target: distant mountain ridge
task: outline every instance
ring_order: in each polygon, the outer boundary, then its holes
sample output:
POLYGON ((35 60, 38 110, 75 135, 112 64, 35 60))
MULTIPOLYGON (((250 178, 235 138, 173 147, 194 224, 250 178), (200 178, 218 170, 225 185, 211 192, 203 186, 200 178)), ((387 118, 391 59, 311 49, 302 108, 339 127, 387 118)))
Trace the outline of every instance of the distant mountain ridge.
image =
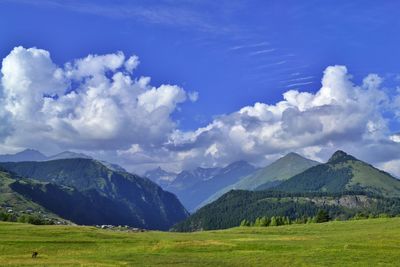
POLYGON ((0 155, 0 162, 12 162, 31 161, 42 161, 47 160, 47 156, 36 150, 31 149, 27 149, 22 151, 15 154, 8 154, 0 155))
POLYGON ((169 173, 159 168, 148 172, 144 175, 150 177, 154 181, 161 181, 159 184, 166 190, 176 194, 186 208, 190 211, 196 210, 203 201, 222 188, 237 182, 242 177, 254 172, 257 168, 244 161, 238 161, 230 164, 223 168, 218 167, 212 168, 205 168, 199 167, 192 170, 185 170, 177 174, 169 173), (161 175, 158 178, 157 175, 161 175))
MULTIPOLYGON (((117 217, 121 218, 120 224, 129 222, 126 219, 122 220, 122 216, 117 216, 123 208, 130 219, 131 225, 142 228, 165 230, 175 223, 186 218, 188 214, 175 195, 163 190, 157 185, 149 180, 126 172, 114 171, 96 160, 90 159, 77 158, 75 159, 65 159, 37 162, 10 162, 0 163, 0 167, 10 172, 16 173, 20 176, 37 180, 46 183, 52 183, 59 186, 67 186, 77 189, 81 193, 92 198, 96 198, 100 208, 103 202, 108 207, 114 207, 115 211, 117 217)), ((28 196, 33 197, 32 194, 45 191, 45 187, 37 185, 35 190, 31 190, 32 186, 20 186, 28 196)), ((112 208, 107 211, 110 211, 112 215, 112 208)))
POLYGON ((78 153, 70 151, 67 151, 61 152, 57 154, 49 156, 44 155, 44 154, 37 150, 31 149, 26 149, 24 150, 14 154, 8 154, 0 155, 0 162, 12 162, 35 161, 45 161, 62 159, 77 158, 82 158, 91 159, 91 157, 82 153, 78 153))
POLYGON ((224 194, 231 190, 263 190, 274 187, 283 181, 315 165, 320 163, 309 159, 308 159, 296 153, 291 152, 275 161, 263 168, 259 169, 245 177, 243 177, 237 182, 221 189, 211 196, 200 205, 203 206, 214 201, 224 194))
POLYGON ((146 171, 144 175, 144 176, 148 178, 162 187, 166 187, 175 180, 178 174, 173 172, 169 172, 164 170, 160 167, 159 166, 158 168, 151 170, 146 171))
MULTIPOLYGON (((89 159, 94 159, 86 154, 69 151, 64 151, 54 155, 50 156, 45 155, 39 151, 32 149, 26 149, 22 151, 14 154, 8 154, 0 155, 0 162, 14 162, 37 161, 48 161, 64 159, 74 159, 78 158, 89 159)), ((122 167, 117 164, 111 163, 105 161, 99 160, 102 164, 115 171, 122 171, 126 172, 126 170, 122 167)))
POLYGON ((78 153, 69 151, 65 151, 60 153, 59 153, 55 155, 49 157, 48 156, 46 160, 52 160, 65 159, 78 158, 82 158, 91 159, 93 158, 87 155, 82 153, 78 153))
POLYGON ((200 182, 211 179, 215 176, 220 172, 222 168, 208 168, 198 167, 192 170, 184 170, 177 175, 173 182, 169 184, 166 188, 174 192, 181 191, 191 187, 200 182))

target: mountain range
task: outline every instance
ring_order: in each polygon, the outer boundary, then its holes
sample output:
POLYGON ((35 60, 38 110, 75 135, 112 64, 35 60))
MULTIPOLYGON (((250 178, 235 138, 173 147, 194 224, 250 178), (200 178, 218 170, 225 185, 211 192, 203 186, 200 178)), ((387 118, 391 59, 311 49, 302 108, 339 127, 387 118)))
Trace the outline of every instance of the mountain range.
POLYGON ((305 216, 313 216, 317 210, 322 208, 328 210, 333 218, 348 218, 357 212, 376 213, 388 213, 394 215, 400 213, 400 181, 389 174, 353 157, 342 151, 336 151, 326 163, 313 166, 263 191, 255 191, 231 190, 215 201, 203 207, 184 221, 173 227, 177 231, 189 231, 205 229, 221 229, 239 225, 240 221, 244 219, 252 219, 263 216, 288 216, 294 218, 305 216))
MULTIPOLYGON (((211 192, 215 190, 212 185, 216 180, 215 178, 225 172, 229 174, 230 169, 235 168, 240 169, 241 165, 245 173, 250 173, 250 175, 238 177, 243 174, 241 172, 230 180, 225 178, 224 182, 218 181, 223 185, 227 184, 227 186, 218 191, 205 201, 201 206, 215 199, 231 189, 244 189, 249 190, 266 189, 270 184, 275 185, 277 181, 283 180, 307 168, 316 164, 316 162, 307 159, 295 153, 290 153, 262 169, 256 169, 249 164, 243 161, 236 162, 224 168, 203 168, 199 167, 193 170, 185 170, 179 173, 169 172, 159 168, 152 170, 146 172, 144 176, 150 179, 165 189, 179 194, 180 191, 185 191, 191 187, 198 186, 204 182, 210 180, 214 180, 208 188, 211 192)), ((26 149, 15 154, 10 154, 0 155, 0 162, 46 161, 62 159, 68 159, 79 158, 92 159, 90 156, 80 153, 65 151, 48 157, 39 151, 32 149, 26 149)), ((127 171, 119 165, 103 161, 100 161, 102 164, 115 171, 127 171)))
POLYGON ((144 176, 148 178, 159 185, 163 188, 165 188, 171 184, 176 178, 178 175, 178 173, 173 172, 169 172, 164 170, 160 167, 158 167, 158 168, 146 171, 144 175, 144 176))
POLYGON ((12 162, 31 161, 43 161, 48 159, 48 157, 36 150, 31 149, 27 149, 22 151, 15 154, 6 154, 0 155, 0 162, 12 162))
POLYGON ((145 176, 159 183, 166 190, 176 194, 185 207, 190 211, 194 211, 200 207, 199 205, 216 192, 226 187, 239 181, 243 177, 255 171, 255 167, 244 161, 237 161, 223 168, 203 168, 199 167, 193 170, 185 170, 174 176, 173 173, 169 173, 159 168, 146 173, 145 176))
POLYGON ((12 162, 35 161, 45 161, 61 159, 78 158, 84 158, 91 159, 91 157, 82 153, 78 153, 70 151, 65 151, 54 155, 48 156, 45 155, 39 151, 32 149, 26 149, 24 150, 14 154, 6 154, 0 155, 0 162, 12 162))
POLYGON ((224 167, 206 168, 199 167, 192 170, 184 170, 179 173, 169 172, 159 168, 146 172, 145 178, 128 172, 118 165, 93 159, 83 154, 67 151, 48 157, 38 151, 29 149, 13 155, 0 155, 0 209, 12 209, 16 212, 33 211, 57 221, 81 224, 122 224, 149 229, 168 230, 174 224, 173 230, 188 231, 207 229, 220 229, 238 225, 242 219, 254 220, 258 216, 288 216, 292 218, 298 218, 302 216, 312 216, 321 208, 327 210, 332 218, 348 218, 358 212, 400 214, 400 181, 389 174, 342 151, 336 151, 326 163, 320 163, 303 157, 295 153, 290 153, 262 168, 257 168, 244 161, 234 162, 224 167), (186 210, 195 211, 190 217, 186 210))
MULTIPOLYGON (((94 159, 86 154, 69 151, 65 151, 49 156, 45 155, 39 151, 32 149, 26 149, 14 154, 6 154, 0 155, 0 162, 13 162, 36 161, 47 161, 63 159, 72 159, 79 158, 90 159, 94 159)), ((119 171, 128 172, 124 168, 116 164, 105 161, 99 160, 102 164, 109 168, 115 171, 119 171)))
POLYGON ((203 206, 214 201, 224 194, 231 190, 236 190, 240 189, 245 190, 264 190, 275 186, 295 175, 298 174, 307 169, 320 163, 306 158, 305 158, 295 153, 289 153, 263 168, 258 169, 246 176, 241 178, 237 182, 223 188, 212 195, 199 206, 203 206))

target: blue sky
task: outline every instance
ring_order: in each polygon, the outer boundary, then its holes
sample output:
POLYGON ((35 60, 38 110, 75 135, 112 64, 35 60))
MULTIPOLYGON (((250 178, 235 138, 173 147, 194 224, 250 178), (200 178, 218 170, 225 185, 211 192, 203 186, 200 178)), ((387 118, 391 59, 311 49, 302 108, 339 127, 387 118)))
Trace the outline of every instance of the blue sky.
MULTIPOLYGON (((168 115, 174 125, 173 130, 190 133, 210 124, 220 116, 232 114, 246 106, 252 106, 257 102, 274 105, 283 99, 282 94, 290 90, 298 90, 316 94, 320 89, 324 70, 329 66, 340 65, 346 66, 354 84, 359 85, 368 74, 375 73, 382 78, 381 88, 389 98, 395 97, 400 72, 397 51, 400 44, 398 11, 400 7, 399 1, 323 1, 113 1, 60 1, 56 0, 34 1, 0 1, 0 57, 5 59, 16 46, 36 47, 50 52, 52 62, 58 66, 92 54, 102 55, 121 51, 128 57, 133 54, 139 56, 140 64, 135 71, 135 77, 151 76, 151 85, 157 87, 163 84, 177 85, 187 92, 198 92, 198 101, 180 101, 168 115)), ((270 147, 257 153, 238 153, 235 158, 225 158, 217 164, 225 164, 232 160, 249 156, 248 160, 255 162, 254 158, 261 155, 273 156, 291 150, 301 150, 307 147, 296 146, 279 151, 270 147)), ((400 131, 399 121, 395 117, 397 105, 380 112, 383 118, 387 118, 385 134, 389 136, 400 131)), ((50 151, 67 148, 92 152, 88 147, 60 145, 46 149, 50 151)), ((333 146, 343 146, 351 150, 355 146, 351 138, 343 137, 347 141, 333 146)), ((336 142, 327 137, 326 141, 308 146, 312 147, 318 145, 326 147, 336 142)), ((212 145, 219 142, 209 141, 201 155, 213 150, 212 145)), ((330 147, 326 153, 319 152, 313 156, 323 159, 335 148, 330 147)), ((116 155, 128 150, 126 145, 119 148, 112 146, 116 155)), ((19 148, 30 142, 16 143, 3 148, 19 148)), ((171 163, 154 161, 152 165, 158 165, 171 163)), ((96 147, 94 154, 107 148, 96 147)), ((211 164, 209 160, 199 161, 207 165, 211 164)), ((361 156, 366 153, 353 150, 361 156)), ((152 153, 143 157, 151 159, 152 153)), ((384 161, 370 158, 376 162, 384 161)), ((129 160, 123 160, 128 166, 129 160)), ((158 146, 153 143, 148 147, 158 146)))
POLYGON ((189 90, 197 90, 200 94, 199 102, 182 106, 182 112, 175 114, 184 129, 193 129, 210 121, 213 115, 232 112, 243 106, 259 101, 273 103, 281 99, 281 94, 289 88, 312 91, 319 89, 322 71, 327 66, 334 64, 346 65, 356 80, 370 73, 378 73, 384 76, 398 73, 400 61, 393 54, 400 46, 400 36, 397 31, 400 26, 397 11, 400 7, 397 1, 263 1, 112 1, 10 1, 2 1, 0 12, 2 26, 0 30, 0 57, 5 57, 14 46, 37 47, 49 50, 54 61, 61 64, 69 60, 89 54, 100 54, 118 51, 138 55, 142 62, 138 70, 140 74, 151 75, 155 84, 167 83, 178 84, 189 90))

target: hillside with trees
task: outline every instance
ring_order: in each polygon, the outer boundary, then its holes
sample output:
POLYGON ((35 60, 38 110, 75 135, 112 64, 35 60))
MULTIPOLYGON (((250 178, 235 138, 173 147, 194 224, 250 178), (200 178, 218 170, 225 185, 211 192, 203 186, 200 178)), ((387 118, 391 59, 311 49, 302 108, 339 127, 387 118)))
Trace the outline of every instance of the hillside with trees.
POLYGON ((126 224, 137 227, 152 229, 166 230, 174 224, 186 218, 188 214, 175 195, 163 190, 148 179, 122 171, 116 171, 109 168, 100 162, 92 159, 75 158, 38 162, 16 162, 0 163, 0 166, 8 172, 12 172, 23 178, 28 182, 17 181, 12 185, 13 190, 57 214, 64 218, 68 218, 75 222, 83 224, 126 224), (33 179, 42 183, 29 182, 33 179), (99 213, 90 214, 95 211, 99 213))

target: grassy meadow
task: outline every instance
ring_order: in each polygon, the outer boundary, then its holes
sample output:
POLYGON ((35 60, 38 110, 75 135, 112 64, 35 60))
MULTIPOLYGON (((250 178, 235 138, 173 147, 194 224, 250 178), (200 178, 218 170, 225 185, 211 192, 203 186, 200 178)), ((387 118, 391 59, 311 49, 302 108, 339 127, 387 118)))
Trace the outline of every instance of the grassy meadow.
POLYGON ((93 227, 63 226, 39 226, 15 223, 0 223, 0 266, 7 266, 248 266, 387 266, 400 264, 400 218, 366 219, 365 220, 302 225, 294 225, 274 227, 242 227, 225 230, 188 233, 151 232, 129 233, 97 229, 93 227), (37 259, 31 258, 32 251, 39 251, 37 259))

